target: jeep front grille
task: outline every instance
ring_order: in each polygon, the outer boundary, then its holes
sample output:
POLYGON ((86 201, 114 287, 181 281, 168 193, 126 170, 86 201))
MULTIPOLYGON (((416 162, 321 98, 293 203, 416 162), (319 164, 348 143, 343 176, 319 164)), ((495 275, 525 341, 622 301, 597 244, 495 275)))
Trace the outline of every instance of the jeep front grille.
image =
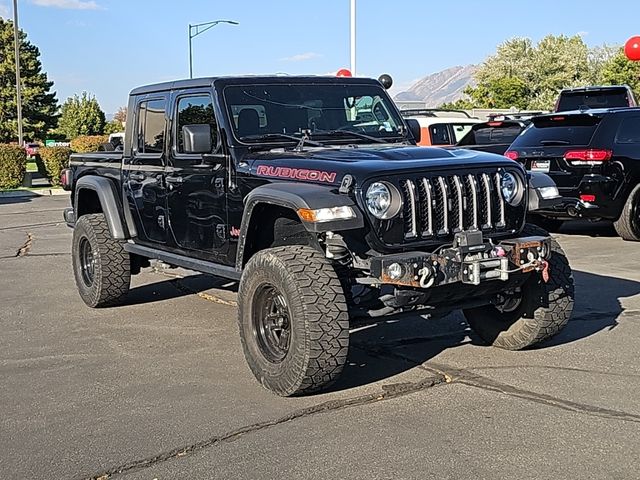
POLYGON ((400 179, 398 183, 403 199, 404 207, 402 215, 404 226, 404 242, 421 240, 425 241, 445 239, 460 231, 476 229, 489 233, 497 233, 512 227, 518 229, 523 211, 515 221, 516 225, 507 226, 507 207, 501 193, 500 184, 500 175, 496 170, 489 172, 479 172, 451 175, 419 176, 400 179))

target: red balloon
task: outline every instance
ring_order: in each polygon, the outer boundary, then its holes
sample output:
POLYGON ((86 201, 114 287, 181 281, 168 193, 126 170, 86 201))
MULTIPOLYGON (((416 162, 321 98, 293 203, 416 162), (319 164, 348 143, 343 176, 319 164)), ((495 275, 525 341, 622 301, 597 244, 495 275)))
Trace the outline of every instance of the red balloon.
POLYGON ((629 39, 626 43, 624 49, 625 54, 628 59, 632 61, 640 61, 640 36, 634 36, 629 39))
POLYGON ((338 77, 352 77, 352 74, 350 70, 348 69, 343 68, 338 71, 336 75, 338 77))

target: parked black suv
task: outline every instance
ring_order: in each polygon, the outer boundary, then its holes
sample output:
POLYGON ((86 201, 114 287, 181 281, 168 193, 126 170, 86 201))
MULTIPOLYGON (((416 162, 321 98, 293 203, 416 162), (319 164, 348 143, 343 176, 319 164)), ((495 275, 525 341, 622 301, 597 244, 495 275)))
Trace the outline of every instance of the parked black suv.
POLYGON ((613 220, 618 235, 627 240, 640 241, 640 108, 619 108, 548 114, 534 118, 531 126, 516 139, 505 155, 523 164, 528 170, 547 173, 555 182, 563 197, 580 198, 577 208, 570 205, 566 211, 547 212, 546 217, 562 220, 574 218, 578 216, 595 220, 604 219, 613 220))
POLYGON ((590 86, 565 89, 560 92, 555 108, 555 112, 561 112, 577 110, 586 110, 596 108, 636 107, 637 105, 633 92, 628 85, 614 85, 610 86, 590 86))
POLYGON ((528 121, 511 119, 493 120, 473 125, 470 131, 454 146, 464 148, 499 154, 503 154, 522 131, 526 128, 528 121))
POLYGON ((65 220, 74 228, 72 258, 77 287, 84 302, 91 307, 109 306, 128 293, 130 278, 153 259, 238 281, 239 328, 247 362, 259 382, 281 396, 317 391, 335 381, 345 364, 349 343, 349 318, 415 310, 436 315, 462 308, 470 324, 486 342, 507 349, 521 349, 553 336, 567 323, 573 307, 573 282, 569 265, 560 245, 543 230, 524 223, 529 199, 539 196, 537 191, 528 192, 526 171, 518 164, 500 156, 470 151, 415 147, 421 131, 416 123, 404 120, 380 82, 371 79, 318 77, 233 77, 186 80, 142 87, 131 91, 123 151, 73 155, 63 183, 71 190, 72 208, 65 210, 65 220))

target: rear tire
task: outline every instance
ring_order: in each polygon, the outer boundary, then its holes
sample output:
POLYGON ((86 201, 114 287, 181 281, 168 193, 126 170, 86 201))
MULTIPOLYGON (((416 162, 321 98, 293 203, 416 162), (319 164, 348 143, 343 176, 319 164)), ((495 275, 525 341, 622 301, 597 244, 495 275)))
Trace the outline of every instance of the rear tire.
POLYGON ((632 241, 640 241, 640 185, 637 185, 630 194, 623 208, 620 218, 614 222, 614 227, 619 236, 625 240, 632 241))
MULTIPOLYGON (((550 277, 547 283, 543 281, 541 273, 533 272, 522 287, 519 302, 513 301, 511 305, 505 304, 502 310, 493 305, 464 310, 464 314, 470 326, 484 341, 493 346, 510 350, 520 350, 548 339, 557 334, 568 322, 573 310, 574 300, 574 283, 570 266, 563 249, 552 236, 551 241, 551 255, 548 261, 550 277)), ((526 236, 548 236, 547 231, 528 223, 522 233, 526 236)))
POLYGON ((347 357, 349 337, 349 323, 346 303, 341 284, 332 266, 322 254, 307 246, 284 246, 264 250, 255 254, 248 263, 241 278, 238 294, 239 313, 238 320, 241 339, 246 360, 256 379, 266 388, 282 396, 305 394, 324 389, 333 383, 341 373, 347 357))
POLYGON ((76 222, 73 233, 72 254, 73 269, 76 283, 80 296, 89 307, 101 307, 117 303, 128 293, 130 286, 130 257, 123 247, 123 243, 111 238, 107 222, 104 214, 85 214, 76 222))

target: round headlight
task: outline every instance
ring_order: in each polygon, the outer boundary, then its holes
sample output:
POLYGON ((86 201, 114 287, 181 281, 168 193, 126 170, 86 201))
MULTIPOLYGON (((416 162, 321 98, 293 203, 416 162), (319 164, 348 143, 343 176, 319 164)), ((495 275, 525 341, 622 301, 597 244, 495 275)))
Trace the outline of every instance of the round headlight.
POLYGON ((402 204, 400 193, 393 185, 387 182, 373 182, 366 191, 365 201, 369 212, 377 218, 382 219, 390 219, 397 215, 400 211, 402 204))
POLYGON ((505 201, 512 205, 516 205, 519 204, 522 198, 523 191, 519 181, 514 174, 508 172, 504 172, 501 176, 501 189, 502 195, 505 201))

